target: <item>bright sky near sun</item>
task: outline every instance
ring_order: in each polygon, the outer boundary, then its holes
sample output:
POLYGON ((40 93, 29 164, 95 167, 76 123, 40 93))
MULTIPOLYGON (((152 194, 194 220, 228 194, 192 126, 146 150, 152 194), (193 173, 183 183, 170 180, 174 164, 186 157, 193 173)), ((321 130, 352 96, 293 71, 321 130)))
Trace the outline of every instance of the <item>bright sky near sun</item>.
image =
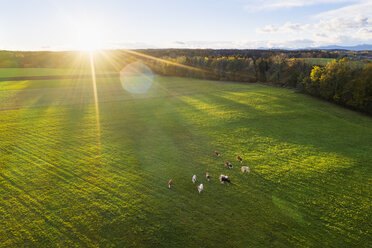
POLYGON ((1 5, 0 26, 0 50, 64 50, 130 48, 242 48, 275 47, 298 48, 332 44, 343 45, 353 45, 367 43, 372 43, 372 0, 285 0, 281 1, 269 0, 166 0, 85 0, 0 0, 1 5))

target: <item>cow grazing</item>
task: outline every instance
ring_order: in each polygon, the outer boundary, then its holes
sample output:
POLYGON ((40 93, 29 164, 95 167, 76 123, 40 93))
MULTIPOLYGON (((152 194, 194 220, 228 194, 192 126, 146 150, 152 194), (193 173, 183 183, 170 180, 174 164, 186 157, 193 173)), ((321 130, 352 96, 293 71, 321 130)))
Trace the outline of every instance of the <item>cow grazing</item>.
POLYGON ((239 154, 237 157, 237 159, 241 164, 242 162, 242 158, 239 154))
POLYGON ((229 162, 225 162, 225 166, 231 169, 233 168, 232 164, 229 162))
POLYGON ((203 184, 200 184, 198 187, 198 192, 200 193, 203 189, 203 184))
POLYGON ((193 175, 192 180, 193 183, 197 182, 196 181, 196 175, 193 175))
POLYGON ((209 182, 210 180, 210 175, 207 171, 206 173, 206 178, 209 182))
POLYGON ((220 157, 220 153, 216 151, 214 151, 214 154, 218 157, 220 157))
POLYGON ((168 183, 169 190, 172 186, 173 182, 173 181, 171 178, 168 183))
POLYGON ((248 172, 249 173, 250 172, 250 168, 247 166, 243 166, 242 165, 241 170, 244 174, 244 172, 248 172))
POLYGON ((222 185, 224 182, 231 183, 230 178, 229 180, 228 176, 224 175, 221 175, 220 177, 220 181, 222 185))

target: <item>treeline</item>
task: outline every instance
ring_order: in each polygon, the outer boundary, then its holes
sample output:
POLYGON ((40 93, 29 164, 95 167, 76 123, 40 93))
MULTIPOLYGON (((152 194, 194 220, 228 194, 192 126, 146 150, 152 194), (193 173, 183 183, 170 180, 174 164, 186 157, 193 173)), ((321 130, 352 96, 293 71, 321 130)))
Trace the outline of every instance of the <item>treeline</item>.
POLYGON ((362 111, 372 115, 372 63, 367 64, 364 68, 360 68, 353 66, 352 62, 345 59, 335 60, 323 67, 315 66, 310 73, 310 77, 306 77, 303 81, 299 82, 299 86, 304 91, 312 95, 320 97, 326 100, 362 111))
POLYGON ((165 57, 176 58, 181 56, 192 57, 224 57, 257 58, 261 57, 266 58, 273 56, 273 55, 286 54, 287 57, 292 58, 339 58, 341 53, 337 51, 315 50, 291 50, 269 49, 207 49, 143 49, 139 50, 135 50, 143 54, 158 57, 165 57))
MULTIPOLYGON (((277 55, 284 54, 289 58, 339 58, 341 53, 335 52, 331 52, 320 50, 297 50, 293 51, 281 50, 270 50, 248 49, 244 50, 232 49, 222 49, 218 50, 210 49, 142 49, 129 51, 123 50, 109 50, 103 52, 109 57, 113 57, 122 64, 122 60, 125 61, 128 56, 136 56, 131 52, 159 58, 167 58, 176 59, 180 57, 193 58, 201 57, 216 58, 228 57, 241 58, 245 59, 250 58, 256 59, 261 58, 268 58, 277 55)), ((70 51, 53 52, 49 51, 37 51, 33 52, 21 51, 0 51, 0 68, 43 68, 47 67, 54 68, 63 68, 72 66, 76 60, 86 57, 86 52, 70 51)))
POLYGON ((0 51, 0 68, 63 68, 70 67, 73 62, 79 57, 80 52, 51 52, 47 51, 37 52, 32 52, 10 51, 0 51))
POLYGON ((267 57, 259 57, 245 58, 237 56, 221 57, 192 57, 182 56, 175 58, 167 57, 163 57, 164 61, 169 61, 172 63, 153 63, 147 60, 146 62, 157 74, 166 75, 190 77, 202 78, 220 80, 250 82, 269 82, 275 84, 296 87, 297 82, 302 80, 306 75, 309 75, 313 66, 310 64, 298 59, 289 59, 284 53, 267 57), (185 65, 187 68, 175 66, 175 64, 185 65))

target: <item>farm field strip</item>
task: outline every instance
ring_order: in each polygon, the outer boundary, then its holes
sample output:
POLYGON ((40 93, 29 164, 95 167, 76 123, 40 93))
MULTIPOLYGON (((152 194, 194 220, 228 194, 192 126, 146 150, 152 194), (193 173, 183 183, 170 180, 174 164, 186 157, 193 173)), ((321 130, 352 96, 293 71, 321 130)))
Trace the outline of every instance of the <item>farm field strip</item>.
MULTIPOLYGON (((0 104, 0 111, 9 110, 15 110, 25 108, 35 108, 53 106, 65 106, 78 105, 93 104, 91 88, 80 88, 88 91, 83 91, 78 94, 79 98, 74 97, 76 96, 70 96, 66 97, 61 96, 57 99, 49 100, 48 97, 50 98, 53 94, 61 94, 61 90, 38 90, 28 95, 22 96, 14 96, 8 97, 12 100, 4 99, 7 100, 2 107, 0 104), (33 102, 16 103, 18 101, 24 101, 25 96, 26 99, 35 94, 40 94, 41 96, 38 100, 32 99, 33 102), (71 98, 71 100, 66 101, 66 98, 71 98), (16 100, 19 98, 21 100, 16 100)), ((193 91, 184 93, 170 92, 165 93, 161 95, 141 97, 137 98, 127 97, 121 95, 117 97, 114 95, 117 95, 118 88, 107 91, 106 89, 103 93, 111 96, 107 98, 99 96, 99 103, 107 103, 131 101, 147 100, 152 99, 175 98, 182 96, 187 96, 200 95, 204 94, 208 95, 212 93, 221 93, 221 90, 215 91, 193 91)), ((74 90, 80 90, 75 88, 71 88, 64 91, 65 96, 67 96, 67 93, 74 90)), ((18 91, 24 92, 24 90, 15 90, 18 91)), ((119 91, 123 90, 119 88, 119 91)))
MULTIPOLYGON (((91 69, 89 68, 86 69, 82 68, 78 69, 66 68, 0 68, 0 78, 4 78, 4 79, 8 78, 31 77, 54 77, 58 76, 62 77, 67 76, 75 76, 77 77, 91 74, 91 69)), ((116 71, 107 70, 103 70, 97 69, 96 72, 98 74, 112 74, 116 71)))

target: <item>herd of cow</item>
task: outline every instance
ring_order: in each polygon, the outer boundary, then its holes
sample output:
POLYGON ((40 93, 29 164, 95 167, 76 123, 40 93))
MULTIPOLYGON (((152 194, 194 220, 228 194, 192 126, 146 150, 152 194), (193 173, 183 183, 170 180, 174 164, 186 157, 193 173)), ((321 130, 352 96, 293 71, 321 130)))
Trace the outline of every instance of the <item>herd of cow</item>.
MULTIPOLYGON (((221 174, 219 178, 219 179, 221 183, 222 184, 226 182, 228 183, 232 183, 231 182, 228 176, 221 174)), ((250 172, 250 168, 247 166, 243 166, 242 165, 241 170, 243 173, 248 172, 248 173, 250 172)), ((231 163, 226 161, 225 163, 224 163, 227 168, 232 169, 233 167, 231 163)), ((173 183, 173 179, 170 179, 168 183, 169 190, 172 187, 173 183)), ((201 184, 197 187, 199 194, 203 189, 203 184, 201 184)), ((237 159, 241 164, 243 161, 242 157, 238 155, 237 158, 237 159)), ((196 179, 196 175, 193 175, 192 179, 192 183, 194 183, 195 185, 196 179)), ((222 156, 221 155, 219 152, 215 151, 214 150, 214 154, 218 157, 222 156)), ((210 175, 207 171, 206 173, 206 178, 209 182, 210 178, 210 175)))

